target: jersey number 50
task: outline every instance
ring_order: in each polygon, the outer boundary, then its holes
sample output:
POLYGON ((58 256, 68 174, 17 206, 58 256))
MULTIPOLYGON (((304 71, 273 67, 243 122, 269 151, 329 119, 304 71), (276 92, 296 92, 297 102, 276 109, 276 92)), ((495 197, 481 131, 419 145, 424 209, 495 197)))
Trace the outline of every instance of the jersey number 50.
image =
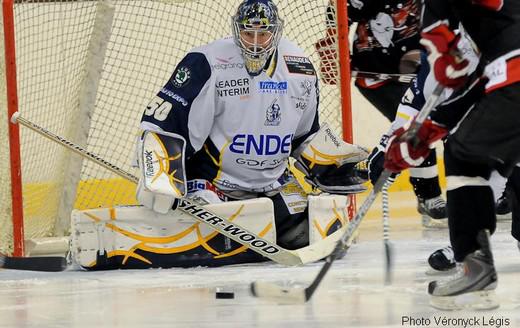
POLYGON ((166 101, 161 98, 157 96, 148 104, 148 105, 145 111, 145 115, 149 116, 153 116, 156 120, 160 121, 164 121, 167 117, 173 106, 170 102, 166 101))

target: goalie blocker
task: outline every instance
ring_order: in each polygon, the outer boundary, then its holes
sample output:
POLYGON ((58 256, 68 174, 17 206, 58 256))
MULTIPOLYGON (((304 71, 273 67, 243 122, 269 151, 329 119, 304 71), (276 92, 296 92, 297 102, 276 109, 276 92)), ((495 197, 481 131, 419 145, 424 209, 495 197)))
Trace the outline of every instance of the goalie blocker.
POLYGON ((139 182, 137 188, 136 197, 140 204, 157 212, 165 214, 173 207, 177 205, 177 200, 185 196, 187 191, 186 184, 186 175, 184 162, 186 143, 185 139, 179 135, 162 131, 157 131, 145 130, 142 135, 137 144, 137 156, 139 168, 141 172, 139 182))

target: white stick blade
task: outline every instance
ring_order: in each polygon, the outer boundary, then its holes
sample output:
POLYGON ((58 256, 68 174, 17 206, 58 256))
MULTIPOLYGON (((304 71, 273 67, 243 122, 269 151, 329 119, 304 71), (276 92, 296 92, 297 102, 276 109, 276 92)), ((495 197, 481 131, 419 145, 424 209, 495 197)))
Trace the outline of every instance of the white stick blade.
POLYGON ((251 293, 255 296, 259 298, 268 299, 276 302, 280 304, 292 304, 305 303, 306 301, 305 290, 301 288, 284 288, 277 285, 273 283, 267 282, 253 282, 251 285, 251 293))

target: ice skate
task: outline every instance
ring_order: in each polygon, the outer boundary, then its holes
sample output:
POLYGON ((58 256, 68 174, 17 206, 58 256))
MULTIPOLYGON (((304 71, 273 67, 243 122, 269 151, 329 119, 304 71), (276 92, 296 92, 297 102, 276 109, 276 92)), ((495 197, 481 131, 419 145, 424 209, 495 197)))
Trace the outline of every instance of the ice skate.
POLYGON ((417 210, 422 216, 422 223, 423 227, 430 228, 448 228, 447 216, 446 201, 440 196, 432 198, 426 199, 418 198, 418 205, 417 210))
POLYGON ((503 193, 502 195, 497 201, 495 205, 495 211, 497 219, 498 220, 511 220, 512 218, 512 211, 508 195, 507 188, 503 193))
POLYGON ((453 272, 456 267, 456 262, 454 258, 454 254, 451 246, 447 246, 443 248, 435 251, 429 256, 428 261, 430 268, 431 269, 425 273, 432 275, 443 274, 449 274, 453 273, 453 272))
POLYGON ((489 231, 480 231, 477 239, 482 248, 466 256, 462 264, 458 265, 456 274, 451 278, 447 280, 431 281, 428 287, 428 292, 431 296, 430 304, 436 308, 444 310, 456 310, 463 309, 480 310, 497 308, 499 305, 496 299, 495 291, 497 284, 497 277, 489 242, 489 231))

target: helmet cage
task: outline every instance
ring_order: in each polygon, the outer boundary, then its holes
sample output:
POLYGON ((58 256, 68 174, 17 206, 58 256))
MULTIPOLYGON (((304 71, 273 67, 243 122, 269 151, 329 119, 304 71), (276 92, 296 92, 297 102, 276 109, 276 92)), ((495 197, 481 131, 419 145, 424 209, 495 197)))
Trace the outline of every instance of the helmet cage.
POLYGON ((257 74, 263 69, 268 59, 276 49, 282 36, 283 24, 283 20, 276 15, 271 23, 267 17, 257 17, 245 19, 240 17, 238 13, 232 18, 233 36, 236 44, 241 50, 245 63, 246 68, 250 74, 257 74), (242 33, 251 33, 253 37, 247 39, 252 39, 251 43, 243 37, 242 33), (268 33, 268 38, 265 40, 265 33, 268 33), (260 38, 263 44, 258 43, 260 38))

